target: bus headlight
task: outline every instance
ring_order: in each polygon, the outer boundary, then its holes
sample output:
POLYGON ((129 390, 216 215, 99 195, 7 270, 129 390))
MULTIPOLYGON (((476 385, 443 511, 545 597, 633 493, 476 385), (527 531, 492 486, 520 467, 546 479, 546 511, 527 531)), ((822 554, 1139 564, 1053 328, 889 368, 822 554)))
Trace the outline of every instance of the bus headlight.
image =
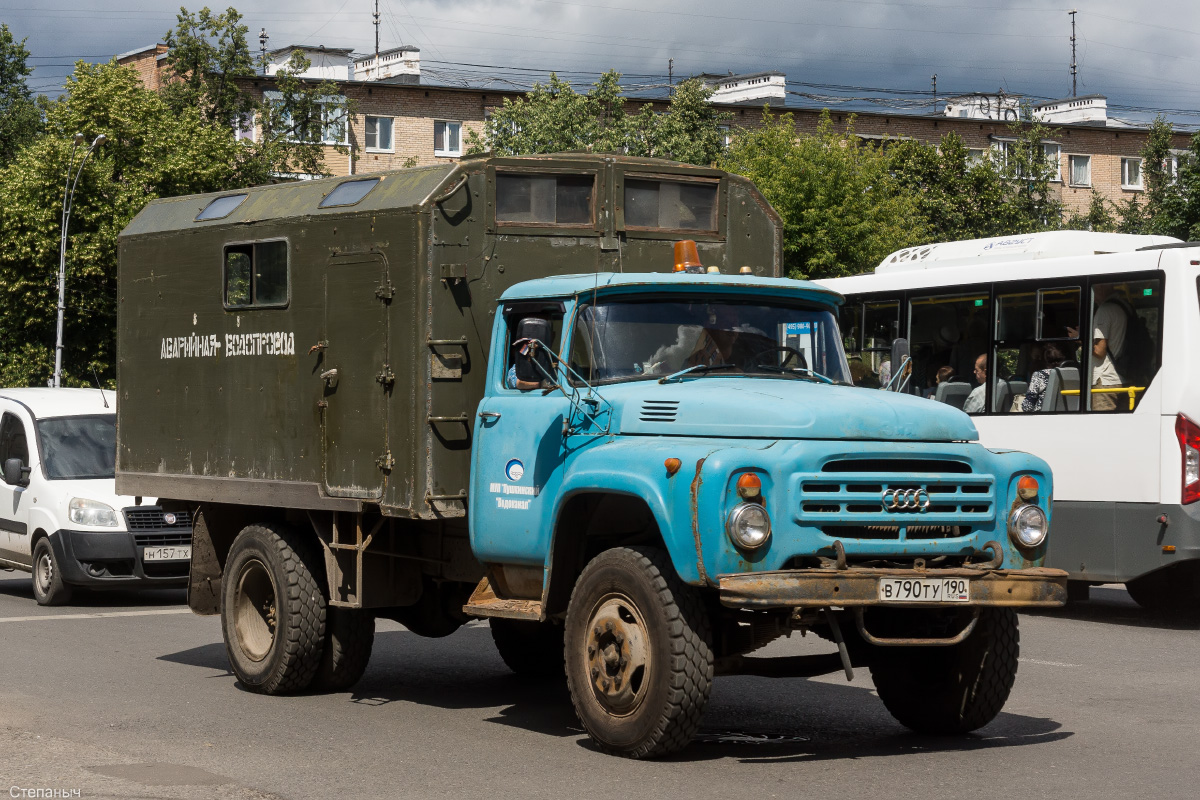
POLYGON ((1017 544, 1029 548, 1037 547, 1045 540, 1048 530, 1048 520, 1041 508, 1035 505, 1023 504, 1014 510, 1009 518, 1008 526, 1010 535, 1017 544))
POLYGON ((728 536, 735 545, 744 550, 752 550, 760 548, 768 541, 771 531, 770 519, 765 509, 757 503, 741 503, 733 508, 729 514, 726 527, 728 536))

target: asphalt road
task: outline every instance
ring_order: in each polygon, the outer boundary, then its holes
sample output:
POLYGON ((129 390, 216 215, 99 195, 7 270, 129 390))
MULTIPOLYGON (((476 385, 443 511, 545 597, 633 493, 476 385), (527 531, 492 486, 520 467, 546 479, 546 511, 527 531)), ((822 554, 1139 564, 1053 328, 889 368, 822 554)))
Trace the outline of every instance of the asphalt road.
MULTIPOLYGON (((1022 615, 1021 671, 1004 713, 977 734, 956 739, 912 735, 889 717, 864 670, 849 684, 841 674, 818 679, 718 678, 701 734, 685 752, 665 762, 629 762, 596 753, 575 720, 564 687, 523 683, 509 673, 495 653, 486 626, 477 622, 442 640, 423 639, 390 622, 381 622, 370 668, 354 691, 322 696, 262 697, 241 690, 227 668, 218 619, 191 616, 180 592, 91 596, 72 608, 42 609, 34 603, 26 575, 0 572, 0 797, 19 789, 54 788, 96 798, 343 798, 530 797, 915 798, 1195 798, 1200 790, 1200 624, 1158 619, 1136 607, 1121 588, 1093 589, 1092 600, 1052 614, 1022 615)), ((830 650, 826 642, 796 635, 762 653, 788 655, 830 650)))

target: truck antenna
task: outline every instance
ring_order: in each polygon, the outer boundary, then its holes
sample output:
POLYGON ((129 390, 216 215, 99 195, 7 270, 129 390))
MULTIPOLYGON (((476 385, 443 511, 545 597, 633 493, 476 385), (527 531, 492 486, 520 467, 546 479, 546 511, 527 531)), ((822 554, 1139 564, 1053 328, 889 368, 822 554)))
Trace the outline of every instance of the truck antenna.
POLYGON ((92 370, 94 379, 97 387, 100 391, 102 398, 103 403, 105 408, 109 408, 103 389, 100 382, 94 365, 92 365, 91 370, 92 370))

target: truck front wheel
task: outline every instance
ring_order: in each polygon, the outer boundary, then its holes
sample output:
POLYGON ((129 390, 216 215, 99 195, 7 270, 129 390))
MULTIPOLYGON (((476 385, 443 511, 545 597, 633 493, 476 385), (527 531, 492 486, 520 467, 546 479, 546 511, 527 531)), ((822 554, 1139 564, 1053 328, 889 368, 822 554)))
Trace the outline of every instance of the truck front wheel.
POLYGON ((666 553, 657 548, 615 548, 597 555, 585 568, 575 585, 568 607, 565 628, 565 664, 569 690, 578 717, 593 740, 605 752, 636 758, 663 756, 685 747, 698 729, 712 686, 714 664, 709 617, 699 592, 680 581, 666 553))
POLYGON ((1010 608, 982 608, 975 630, 960 644, 949 646, 876 647, 871 655, 870 669, 878 695, 894 718, 907 727, 920 733, 943 735, 967 733, 988 724, 999 714, 1011 691, 1018 667, 1019 637, 1017 614, 1010 608))
POLYGON ((222 623, 224 639, 231 667, 238 680, 250 691, 266 694, 280 694, 301 691, 311 684, 321 664, 325 638, 326 602, 317 577, 319 560, 312 544, 291 528, 272 524, 248 526, 241 531, 230 548, 223 584, 222 623))

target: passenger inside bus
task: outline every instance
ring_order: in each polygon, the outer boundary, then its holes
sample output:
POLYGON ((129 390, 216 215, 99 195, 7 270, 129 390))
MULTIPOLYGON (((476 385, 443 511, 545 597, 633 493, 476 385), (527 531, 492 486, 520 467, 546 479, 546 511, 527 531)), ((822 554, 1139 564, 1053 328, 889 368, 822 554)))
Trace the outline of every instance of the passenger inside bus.
POLYGON ((1050 378, 1054 375, 1061 384, 1064 380, 1061 366, 1065 360, 1063 350, 1057 343, 1048 342, 1041 349, 1041 358, 1045 366, 1033 372, 1029 380, 1028 388, 1021 400, 1020 410, 1025 413, 1042 411, 1050 378))
POLYGON ((973 370, 975 378, 979 385, 971 391, 963 405, 963 411, 969 414, 980 413, 984 410, 986 400, 987 368, 987 354, 983 353, 976 358, 973 370))

